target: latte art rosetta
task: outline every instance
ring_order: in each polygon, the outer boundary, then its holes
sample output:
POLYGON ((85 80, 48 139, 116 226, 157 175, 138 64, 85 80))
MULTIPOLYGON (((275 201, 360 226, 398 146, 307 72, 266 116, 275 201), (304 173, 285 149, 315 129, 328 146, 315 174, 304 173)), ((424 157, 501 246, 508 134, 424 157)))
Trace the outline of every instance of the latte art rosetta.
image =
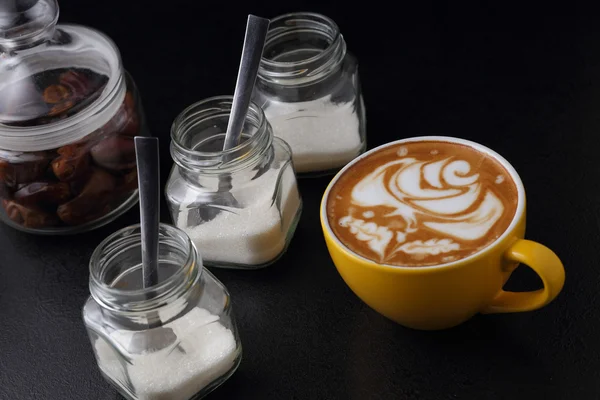
MULTIPOLYGON (((336 210, 338 228, 344 228, 379 258, 379 262, 388 262, 395 259, 423 260, 434 258, 439 262, 448 262, 464 256, 465 251, 474 251, 498 235, 494 228, 507 212, 507 205, 499 186, 511 182, 506 171, 496 162, 490 162, 490 158, 472 149, 468 152, 449 151, 440 143, 424 152, 409 145, 397 148, 393 158, 381 163, 369 163, 377 166, 353 180, 354 185, 345 187, 346 193, 339 197, 350 202, 345 213, 336 210), (364 217, 372 214, 373 218, 364 217)), ((510 218, 514 213, 516 198, 508 206, 512 208, 510 218)), ((459 145, 445 144, 458 149, 459 145)))
POLYGON ((406 231, 411 232, 419 229, 417 218, 418 213, 439 221, 424 221, 424 225, 433 229, 464 240, 475 240, 483 237, 500 217, 504 209, 502 202, 490 191, 485 191, 483 201, 479 201, 482 194, 482 186, 479 180, 479 174, 468 175, 470 171, 470 165, 467 161, 446 159, 432 162, 420 162, 413 158, 408 157, 381 166, 361 180, 352 191, 352 199, 354 203, 363 207, 378 206, 387 206, 396 209, 386 216, 401 215, 407 223, 406 231), (469 211, 477 202, 478 206, 474 211, 469 211))

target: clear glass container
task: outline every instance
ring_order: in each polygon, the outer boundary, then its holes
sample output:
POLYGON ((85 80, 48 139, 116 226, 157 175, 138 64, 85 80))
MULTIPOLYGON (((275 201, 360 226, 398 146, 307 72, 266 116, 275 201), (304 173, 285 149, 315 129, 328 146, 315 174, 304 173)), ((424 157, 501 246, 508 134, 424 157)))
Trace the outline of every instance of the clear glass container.
POLYGON ((206 265, 221 267, 249 269, 261 268, 275 262, 285 251, 292 238, 301 213, 302 205, 289 146, 282 139, 274 138, 271 127, 258 106, 251 104, 242 130, 242 137, 239 145, 227 151, 222 150, 232 103, 232 96, 210 98, 190 106, 177 117, 173 124, 171 134, 171 154, 175 162, 166 187, 166 197, 174 224, 188 234, 202 254, 206 265))
POLYGON ((141 103, 134 81, 123 69, 118 49, 110 39, 96 30, 76 25, 57 25, 59 10, 55 0, 1 0, 0 13, 0 220, 16 228, 37 234, 67 234, 90 230, 110 222, 137 203, 137 174, 133 136, 148 135, 141 103))
POLYGON ((277 137, 284 139, 292 148, 295 167, 299 174, 305 176, 324 175, 334 173, 366 149, 366 114, 359 79, 357 59, 346 50, 346 43, 335 22, 325 16, 312 13, 292 13, 273 18, 271 22, 252 100, 263 109, 277 137))
POLYGON ((141 238, 139 225, 124 228, 110 236, 95 249, 90 262, 90 296, 83 309, 83 317, 99 368, 105 378, 128 400, 181 400, 198 399, 213 390, 233 374, 240 362, 242 350, 232 311, 230 295, 224 286, 204 267, 195 247, 184 232, 172 226, 161 224, 159 232, 159 255, 158 284, 144 289, 141 268, 141 238))

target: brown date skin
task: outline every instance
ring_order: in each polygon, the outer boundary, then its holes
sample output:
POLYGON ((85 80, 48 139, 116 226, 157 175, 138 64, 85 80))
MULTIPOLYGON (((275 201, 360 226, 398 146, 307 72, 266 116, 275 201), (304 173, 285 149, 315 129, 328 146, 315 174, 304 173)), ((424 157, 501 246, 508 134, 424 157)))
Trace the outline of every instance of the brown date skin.
POLYGON ((4 160, 0 160, 0 182, 1 182, 7 186, 11 185, 12 183, 13 187, 16 183, 13 181, 15 181, 14 174, 14 168, 11 164, 4 160))
POLYGON ((69 99, 70 93, 68 89, 63 85, 58 85, 54 84, 56 85, 51 85, 46 88, 43 93, 43 98, 46 103, 51 104, 55 104, 63 102, 69 99))
POLYGON ((135 105, 135 101, 132 92, 127 92, 123 103, 120 107, 117 112, 105 127, 108 130, 123 136, 132 137, 138 135, 140 131, 140 126, 139 119, 135 105))
MULTIPOLYGON (((73 101, 66 101, 55 105, 51 108, 47 115, 50 117, 53 117, 58 116, 68 110, 72 108, 75 104, 73 101)), ((63 119, 67 117, 67 113, 59 117, 59 119, 63 119)))
POLYGON ((124 195, 138 189, 138 180, 137 169, 134 169, 123 176, 119 179, 118 184, 116 191, 117 195, 124 195))
POLYGON ((127 92, 123 106, 123 110, 127 119, 125 124, 119 133, 126 136, 135 136, 139 134, 140 129, 140 125, 138 115, 136 111, 135 103, 132 92, 127 92))
POLYGON ((136 165, 135 144, 132 138, 114 136, 105 139, 97 143, 90 151, 92 158, 96 165, 111 171, 119 171, 134 168, 136 165))
POLYGON ((84 98, 88 95, 91 90, 91 86, 88 79, 82 74, 76 71, 70 70, 60 75, 59 80, 60 84, 64 86, 70 93, 70 99, 79 99, 84 98))
POLYGON ((126 94, 124 104, 126 110, 130 113, 134 113, 135 109, 135 103, 134 98, 132 92, 129 92, 129 90, 126 94))
POLYGON ((2 203, 7 215, 11 220, 28 228, 34 228, 32 229, 54 226, 59 222, 58 218, 55 215, 47 213, 35 207, 28 207, 19 204, 14 201, 7 200, 3 200, 2 203))
POLYGON ((5 198, 10 198, 11 196, 8 186, 5 184, 6 183, 0 182, 0 198, 7 199, 5 198))
POLYGON ((25 183, 33 182, 42 179, 46 171, 49 163, 48 154, 40 152, 38 155, 39 159, 34 161, 16 162, 11 163, 10 161, 0 159, 0 182, 11 188, 17 187, 19 185, 25 183))
POLYGON ((67 182, 75 181, 87 175, 90 168, 90 155, 86 144, 72 144, 61 147, 58 151, 59 157, 52 161, 52 169, 54 174, 60 181, 67 182))
POLYGON ((55 183, 47 182, 35 182, 24 186, 14 193, 14 200, 22 205, 28 206, 49 205, 58 205, 67 201, 71 198, 71 192, 69 184, 62 182, 55 183))
POLYGON ((79 225, 93 220, 109 211, 108 204, 116 186, 116 178, 102 169, 94 168, 91 173, 89 178, 79 195, 70 201, 59 206, 57 210, 57 214, 62 221, 69 225, 79 225))

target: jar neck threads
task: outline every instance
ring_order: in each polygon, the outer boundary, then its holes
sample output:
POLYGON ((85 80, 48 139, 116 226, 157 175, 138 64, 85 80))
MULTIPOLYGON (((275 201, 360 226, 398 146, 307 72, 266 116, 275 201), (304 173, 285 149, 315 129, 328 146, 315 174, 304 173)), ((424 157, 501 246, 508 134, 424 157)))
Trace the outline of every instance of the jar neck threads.
POLYGON ((291 13, 277 17, 271 21, 258 75, 260 81, 271 84, 286 86, 300 86, 312 83, 326 78, 337 71, 346 54, 346 44, 335 22, 327 17, 316 13, 291 13))
POLYGON ((171 131, 171 154, 174 161, 183 169, 197 173, 209 175, 228 173, 248 168, 258 163, 270 148, 273 140, 273 134, 270 126, 261 108, 251 102, 242 131, 242 136, 240 144, 229 150, 223 151, 224 140, 232 104, 233 96, 217 96, 195 103, 183 111, 174 121, 171 131))
POLYGON ((102 308, 119 314, 132 314, 149 312, 174 303, 183 298, 188 291, 200 278, 202 270, 202 262, 189 238, 180 229, 162 223, 159 228, 159 282, 151 287, 143 288, 141 253, 141 230, 139 224, 118 231, 107 238, 95 249, 90 261, 90 279, 89 286, 91 295, 102 308))

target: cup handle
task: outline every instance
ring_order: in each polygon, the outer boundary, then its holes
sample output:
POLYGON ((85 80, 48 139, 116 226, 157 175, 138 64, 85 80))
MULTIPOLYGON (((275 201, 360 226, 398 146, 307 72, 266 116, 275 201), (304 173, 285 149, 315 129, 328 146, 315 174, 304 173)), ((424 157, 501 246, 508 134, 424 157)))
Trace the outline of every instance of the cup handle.
POLYGON ((565 271, 562 263, 555 253, 545 246, 533 241, 521 239, 516 242, 505 252, 504 257, 509 260, 516 261, 527 265, 536 272, 541 279, 544 285, 543 289, 527 292, 512 292, 501 290, 491 303, 482 312, 483 314, 496 313, 522 312, 536 310, 550 303, 559 293, 563 287, 565 278, 565 271))

